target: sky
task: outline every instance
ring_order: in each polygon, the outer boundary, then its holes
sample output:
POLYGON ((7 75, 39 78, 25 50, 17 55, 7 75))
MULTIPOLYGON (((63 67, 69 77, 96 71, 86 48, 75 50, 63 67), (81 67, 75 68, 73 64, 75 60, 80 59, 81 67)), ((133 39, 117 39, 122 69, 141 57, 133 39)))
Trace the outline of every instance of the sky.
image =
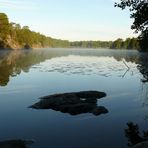
POLYGON ((28 26, 32 30, 54 38, 68 40, 72 41, 87 40, 114 40, 118 38, 123 38, 132 37, 137 35, 132 32, 134 32, 130 27, 133 21, 130 17, 130 14, 128 10, 123 11, 119 8, 114 8, 114 2, 120 0, 0 0, 0 12, 3 12, 7 14, 10 22, 13 22, 21 24, 21 26, 28 26))

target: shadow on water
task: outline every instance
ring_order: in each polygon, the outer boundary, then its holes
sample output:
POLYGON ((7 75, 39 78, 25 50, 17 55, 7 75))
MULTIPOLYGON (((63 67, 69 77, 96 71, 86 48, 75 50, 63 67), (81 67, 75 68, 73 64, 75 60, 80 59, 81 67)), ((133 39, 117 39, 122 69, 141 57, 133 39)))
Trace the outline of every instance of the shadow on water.
POLYGON ((106 96, 107 95, 103 92, 93 91, 83 91, 81 92, 74 92, 70 93, 56 94, 48 96, 42 97, 40 101, 31 106, 31 108, 38 109, 51 109, 57 111, 59 111, 63 113, 68 113, 71 115, 76 115, 84 113, 91 113, 97 116, 98 115, 104 114, 108 113, 108 111, 105 107, 101 106, 97 106, 97 99, 101 98, 106 96))

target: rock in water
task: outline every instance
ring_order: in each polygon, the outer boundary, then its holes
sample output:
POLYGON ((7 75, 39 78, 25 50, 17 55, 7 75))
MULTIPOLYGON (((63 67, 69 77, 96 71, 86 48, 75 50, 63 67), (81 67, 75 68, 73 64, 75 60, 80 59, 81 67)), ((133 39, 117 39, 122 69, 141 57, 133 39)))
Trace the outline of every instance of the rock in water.
POLYGON ((19 140, 13 140, 1 141, 0 144, 0 148, 26 148, 26 144, 27 145, 34 143, 34 141, 32 140, 23 140, 17 139, 19 140))
POLYGON ((103 113, 108 113, 108 111, 105 107, 101 106, 97 106, 97 99, 99 99, 106 96, 107 95, 103 92, 95 91, 80 91, 82 92, 77 92, 67 93, 57 94, 46 96, 39 98, 42 100, 29 107, 36 109, 52 109, 58 111, 60 111, 64 113, 68 113, 72 115, 75 115, 83 113, 92 113, 95 115, 99 115, 103 113))
POLYGON ((148 148, 148 141, 144 141, 146 142, 142 142, 137 144, 132 147, 133 148, 148 148))

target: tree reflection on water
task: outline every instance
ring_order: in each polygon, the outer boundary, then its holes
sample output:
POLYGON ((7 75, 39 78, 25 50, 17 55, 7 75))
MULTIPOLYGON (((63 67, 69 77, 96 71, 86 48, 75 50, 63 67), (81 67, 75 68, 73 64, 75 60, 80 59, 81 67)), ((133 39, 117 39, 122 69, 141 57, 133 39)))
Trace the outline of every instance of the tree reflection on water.
POLYGON ((129 147, 133 146, 137 144, 148 140, 148 131, 143 131, 141 135, 140 130, 138 124, 134 124, 133 122, 128 122, 127 124, 128 128, 125 129, 125 135, 128 139, 128 145, 129 147))

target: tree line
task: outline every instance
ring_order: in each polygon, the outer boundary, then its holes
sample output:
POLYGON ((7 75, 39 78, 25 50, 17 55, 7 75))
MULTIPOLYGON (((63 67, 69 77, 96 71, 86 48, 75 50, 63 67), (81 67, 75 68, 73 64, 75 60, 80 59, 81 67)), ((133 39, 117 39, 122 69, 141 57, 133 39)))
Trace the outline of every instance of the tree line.
POLYGON ((128 38, 125 40, 118 38, 120 39, 118 39, 114 41, 79 41, 71 42, 70 45, 72 47, 89 48, 102 48, 117 49, 139 49, 139 42, 137 38, 128 38))
POLYGON ((126 40, 120 39, 118 39, 114 41, 75 41, 71 42, 67 40, 63 40, 51 38, 37 32, 30 30, 28 26, 25 26, 21 27, 21 25, 16 23, 10 22, 6 14, 4 13, 0 13, 0 48, 37 48, 56 47, 70 47, 89 48, 104 48, 123 49, 139 49, 139 40, 136 38, 127 38, 126 40))

